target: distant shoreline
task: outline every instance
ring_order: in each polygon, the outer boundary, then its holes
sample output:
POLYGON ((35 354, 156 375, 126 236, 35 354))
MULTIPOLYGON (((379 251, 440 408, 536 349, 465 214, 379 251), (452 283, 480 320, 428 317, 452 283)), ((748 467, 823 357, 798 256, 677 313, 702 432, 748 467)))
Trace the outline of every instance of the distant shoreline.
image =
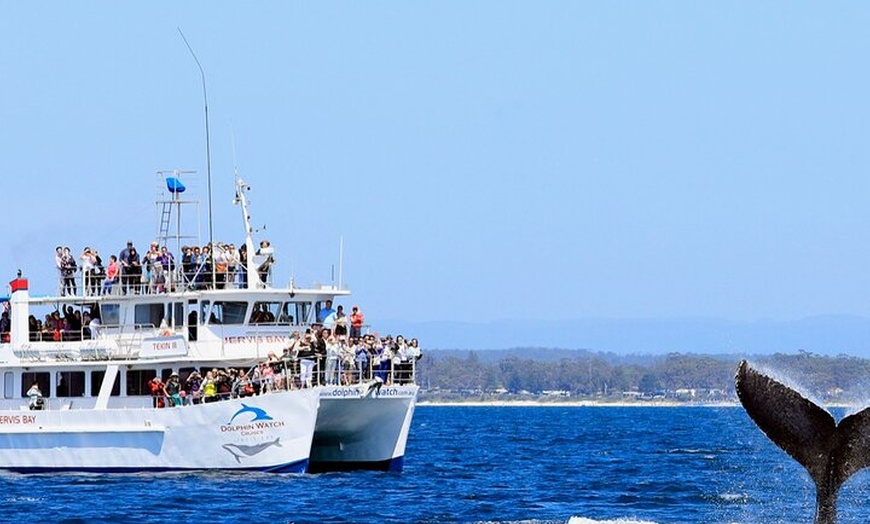
MULTIPOLYGON (((611 407, 628 408, 676 408, 680 407, 695 408, 732 408, 741 407, 740 402, 695 402, 661 401, 657 400, 641 402, 619 401, 614 402, 589 400, 567 401, 549 401, 518 400, 514 401, 423 401, 417 402, 416 406, 421 407, 548 407, 571 408, 578 407, 601 408, 611 407)), ((867 404, 856 405, 834 404, 828 404, 823 407, 829 409, 841 409, 850 410, 867 408, 867 404)))
POLYGON ((708 403, 694 402, 660 401, 636 402, 616 401, 612 402, 588 400, 568 401, 542 401, 519 400, 515 401, 419 401, 416 406, 429 407, 624 407, 628 408, 643 407, 662 407, 666 408, 677 407, 723 407, 728 408, 741 406, 736 402, 718 402, 708 403))

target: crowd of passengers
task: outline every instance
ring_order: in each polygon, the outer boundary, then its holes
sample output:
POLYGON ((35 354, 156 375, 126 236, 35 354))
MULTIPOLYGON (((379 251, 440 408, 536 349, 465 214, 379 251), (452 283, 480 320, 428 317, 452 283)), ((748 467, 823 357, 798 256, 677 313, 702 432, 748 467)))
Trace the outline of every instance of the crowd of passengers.
MULTIPOLYGON (((100 327, 99 316, 91 311, 80 311, 69 305, 66 309, 56 310, 45 315, 43 320, 38 319, 32 314, 28 316, 29 341, 75 341, 93 338, 100 327)), ((0 321, 0 332, 3 336, 4 341, 7 341, 11 326, 8 311, 3 311, 0 321)))
MULTIPOLYGON (((216 243, 199 246, 183 246, 180 265, 166 246, 161 246, 153 241, 146 252, 140 255, 132 241, 128 241, 124 249, 104 260, 97 250, 87 246, 77 258, 69 247, 57 246, 55 260, 59 278, 59 295, 77 295, 79 290, 77 275, 80 270, 83 295, 164 293, 180 286, 190 289, 239 287, 247 287, 247 247, 242 243, 237 250, 234 244, 216 243)), ((259 278, 264 282, 269 282, 272 267, 275 262, 273 248, 268 240, 262 240, 253 257, 259 278)))
POLYGON ((413 383, 415 363, 423 356, 416 338, 406 341, 402 335, 379 337, 371 333, 355 339, 344 335, 336 335, 326 328, 304 332, 294 332, 288 345, 280 356, 270 352, 267 359, 247 370, 232 368, 215 368, 205 371, 205 377, 195 370, 182 379, 174 371, 165 382, 156 376, 149 384, 155 407, 172 407, 266 394, 274 391, 312 387, 316 385, 349 385, 371 380, 387 385, 413 383))

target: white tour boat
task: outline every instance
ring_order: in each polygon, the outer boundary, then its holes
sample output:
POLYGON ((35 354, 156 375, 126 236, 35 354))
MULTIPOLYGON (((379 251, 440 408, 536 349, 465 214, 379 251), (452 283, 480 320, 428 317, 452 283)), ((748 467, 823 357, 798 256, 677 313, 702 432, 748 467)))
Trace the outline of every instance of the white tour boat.
MULTIPOLYGON (((401 470, 418 388, 414 381, 413 358, 403 381, 377 380, 371 369, 339 369, 333 385, 326 385, 322 368, 309 388, 299 378, 299 362, 284 350, 294 342, 294 334, 316 328, 325 304, 349 296, 349 291, 332 286, 298 288, 291 282, 285 287, 273 287, 268 269, 268 243, 255 250, 246 197, 249 187, 237 179, 235 202, 241 205, 247 263, 237 268, 237 277, 217 275, 215 259, 210 275, 198 265, 193 275, 182 265, 181 252, 163 274, 154 265, 151 279, 135 276, 126 293, 123 279, 105 292, 88 277, 76 276, 76 292, 69 292, 62 275, 57 296, 31 297, 25 278, 12 281, 6 333, 0 333, 0 373, 4 394, 0 402, 0 468, 23 471, 70 470, 115 471, 198 469, 247 469, 267 471, 401 470), (174 374, 182 385, 192 378, 202 381, 212 371, 235 371, 249 387, 243 390, 238 380, 231 391, 221 391, 216 402, 204 402, 202 398, 175 398, 176 407, 160 407, 172 401, 151 394, 155 377, 166 383, 174 374), (28 409, 28 391, 34 382, 40 386, 42 410, 28 409), (64 323, 64 329, 49 328, 49 322, 64 316, 86 320, 64 323), (33 326, 48 311, 43 329, 33 326), (273 375, 260 372, 267 367, 277 369, 273 375)), ((194 236, 181 234, 181 208, 194 202, 180 199, 184 186, 175 174, 166 181, 166 198, 158 198, 159 244, 194 236)))
MULTIPOLYGON (((69 333, 47 336, 29 331, 29 307, 47 304, 83 304, 83 297, 30 298, 27 279, 18 278, 11 283, 10 315, 11 329, 0 345, 0 365, 4 394, 0 402, 0 469, 24 472, 70 471, 118 472, 220 469, 295 472, 306 472, 319 402, 317 390, 277 391, 271 394, 168 407, 160 397, 160 407, 145 389, 154 377, 189 372, 199 366, 228 366, 245 360, 192 353, 184 337, 165 332, 153 336, 140 324, 114 322, 100 328, 101 332, 92 337, 69 333), (34 383, 39 385, 41 395, 26 399, 34 383)), ((127 313, 130 319, 139 306, 110 297, 91 297, 86 300, 90 307, 127 313)), ((149 300, 148 308, 153 311, 163 304, 149 300)))

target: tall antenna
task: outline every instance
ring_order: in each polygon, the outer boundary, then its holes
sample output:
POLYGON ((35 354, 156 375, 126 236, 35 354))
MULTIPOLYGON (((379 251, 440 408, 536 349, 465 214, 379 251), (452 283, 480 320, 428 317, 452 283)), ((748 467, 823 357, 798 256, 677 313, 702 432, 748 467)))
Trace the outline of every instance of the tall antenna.
MULTIPOLYGON (((204 71, 192 48, 179 26, 178 31, 200 71, 201 77, 204 101, 207 160, 207 187, 208 211, 209 247, 213 258, 214 240, 213 230, 212 207, 211 171, 210 150, 210 141, 208 109, 206 83, 204 71)), ((215 264, 211 263, 212 273, 212 282, 216 282, 216 271, 215 264)))
POLYGON ((342 280, 343 258, 343 236, 344 235, 340 236, 339 255, 339 260, 338 283, 338 289, 342 289, 342 280))

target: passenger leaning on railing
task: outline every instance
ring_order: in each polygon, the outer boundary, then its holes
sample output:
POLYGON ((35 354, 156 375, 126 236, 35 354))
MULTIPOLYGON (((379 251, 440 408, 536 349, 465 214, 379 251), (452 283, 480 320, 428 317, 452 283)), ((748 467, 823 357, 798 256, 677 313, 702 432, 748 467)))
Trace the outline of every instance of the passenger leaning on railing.
POLYGON ((178 407, 182 405, 182 400, 181 395, 182 389, 179 381, 179 377, 177 373, 173 372, 167 381, 164 385, 164 393, 172 407, 178 407))
POLYGON ((155 376, 149 383, 149 388, 153 401, 153 406, 156 408, 165 408, 165 394, 164 385, 159 377, 155 376))
POLYGON ((203 393, 202 388, 202 383, 203 381, 201 375, 195 369, 187 376, 183 390, 187 393, 186 397, 187 403, 198 404, 202 402, 203 393))
POLYGON ((311 334, 307 334, 301 339, 296 331, 294 344, 296 357, 299 359, 300 373, 300 387, 313 387, 313 375, 316 362, 316 353, 314 348, 311 334))
POLYGON ((109 264, 106 271, 106 277, 103 283, 102 292, 103 295, 110 295, 117 285, 120 289, 120 278, 121 268, 117 258, 115 255, 111 255, 109 264))
POLYGON ((203 399, 205 403, 210 403, 219 400, 218 394, 217 383, 213 371, 207 371, 204 379, 202 383, 203 399))

